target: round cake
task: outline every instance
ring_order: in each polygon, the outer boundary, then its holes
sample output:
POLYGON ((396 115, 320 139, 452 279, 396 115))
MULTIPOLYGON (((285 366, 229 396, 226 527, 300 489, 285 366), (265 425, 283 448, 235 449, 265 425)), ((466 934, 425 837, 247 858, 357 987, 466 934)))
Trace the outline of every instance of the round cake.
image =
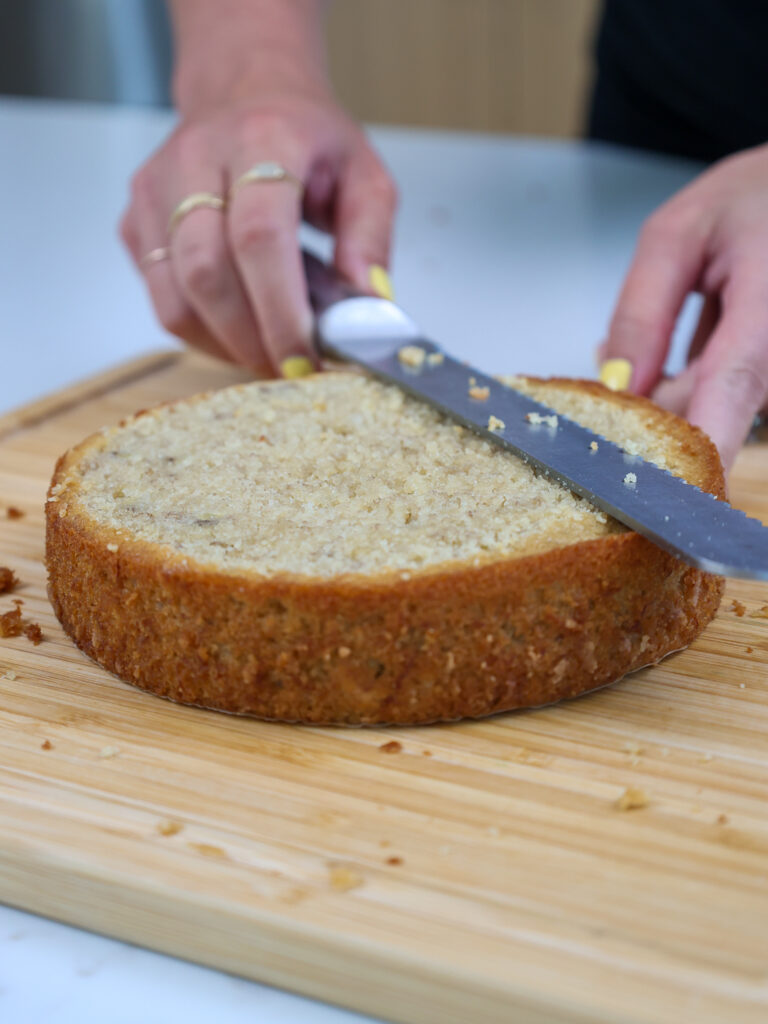
MULTIPOLYGON (((336 372, 299 380, 251 383, 146 410, 85 440, 58 460, 47 502, 47 556, 50 597, 64 629, 84 652, 125 681, 175 701, 275 720, 331 724, 412 724, 479 716, 552 702, 600 687, 689 644, 714 616, 722 594, 723 579, 689 567, 512 456, 392 387, 354 373, 336 372)), ((507 382, 611 440, 722 498, 724 475, 715 448, 701 431, 647 401, 588 382, 510 378, 507 382)))

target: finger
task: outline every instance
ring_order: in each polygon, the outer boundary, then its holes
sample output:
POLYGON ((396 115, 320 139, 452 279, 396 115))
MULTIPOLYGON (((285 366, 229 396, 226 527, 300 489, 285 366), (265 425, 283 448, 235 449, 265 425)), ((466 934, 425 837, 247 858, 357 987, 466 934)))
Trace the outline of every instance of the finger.
POLYGON ((142 266, 142 259, 147 253, 165 246, 166 238, 163 204, 141 179, 135 179, 131 204, 121 224, 121 234, 146 284, 157 319, 165 329, 188 344, 218 358, 227 358, 226 353, 197 316, 182 294, 175 279, 170 260, 159 261, 142 266))
POLYGON ((702 270, 708 226, 692 207, 678 203, 661 209, 649 219, 643 229, 611 321, 604 355, 606 359, 627 359, 632 367, 630 387, 638 393, 649 393, 660 379, 675 324, 686 295, 696 286, 702 270))
POLYGON ((690 343, 686 360, 690 362, 698 357, 704 349, 720 318, 721 312, 720 297, 716 294, 708 294, 705 298, 699 316, 698 322, 690 343))
POLYGON ((698 364, 695 360, 682 371, 673 377, 663 377, 652 393, 651 398, 656 404, 681 417, 686 417, 696 382, 698 370, 698 364))
POLYGON ((335 230, 336 240, 334 260, 337 268, 342 275, 366 291, 370 290, 370 267, 388 268, 394 220, 397 204, 397 191, 392 179, 373 152, 366 146, 354 155, 341 175, 336 202, 336 215, 335 230))
POLYGON ((174 274, 184 296, 201 321, 234 361, 249 367, 258 376, 271 376, 271 367, 261 342, 257 325, 227 245, 224 214, 220 211, 201 208, 190 213, 179 225, 173 236, 171 244, 174 274))
MULTIPOLYGON (((301 216, 301 194, 292 181, 251 182, 234 191, 229 206, 226 231, 238 273, 256 320, 264 350, 275 373, 282 374, 289 367, 318 367, 318 362, 312 343, 312 315, 309 305, 297 234, 301 216), (303 362, 285 363, 297 359, 303 362)), ((246 163, 232 174, 235 181, 251 165, 246 163)), ((284 163, 303 181, 303 168, 294 171, 296 164, 284 163)))
POLYGON ((725 467, 730 467, 749 432, 755 416, 768 398, 768 287, 753 270, 748 277, 734 278, 724 299, 723 315, 699 361, 696 385, 689 404, 688 418, 708 433, 718 448, 725 467))

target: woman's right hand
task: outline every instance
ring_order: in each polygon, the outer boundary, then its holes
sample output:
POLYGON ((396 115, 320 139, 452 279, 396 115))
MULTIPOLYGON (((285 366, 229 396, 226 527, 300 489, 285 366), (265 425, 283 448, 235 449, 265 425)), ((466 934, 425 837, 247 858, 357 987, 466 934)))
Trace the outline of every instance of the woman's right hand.
POLYGON ((259 374, 296 376, 318 365, 312 344, 312 325, 297 234, 301 218, 335 236, 335 268, 363 291, 372 292, 371 267, 387 267, 396 200, 395 184, 361 130, 338 106, 327 87, 314 75, 306 82, 263 85, 238 82, 236 87, 183 115, 178 127, 133 177, 130 203, 122 223, 122 235, 144 277, 159 320, 171 333, 209 352, 247 366, 259 374), (180 201, 193 193, 208 192, 224 197, 242 174, 264 161, 277 162, 299 182, 288 179, 252 182, 235 189, 224 210, 198 206, 179 220, 169 239, 168 220, 180 201), (141 263, 148 252, 168 246, 170 258, 141 263))

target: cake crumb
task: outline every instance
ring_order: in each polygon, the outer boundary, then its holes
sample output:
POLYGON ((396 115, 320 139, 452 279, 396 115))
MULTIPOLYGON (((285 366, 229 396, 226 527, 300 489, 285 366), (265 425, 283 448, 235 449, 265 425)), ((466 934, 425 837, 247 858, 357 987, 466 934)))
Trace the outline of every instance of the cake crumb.
POLYGON ((226 851, 220 847, 212 844, 204 843, 188 842, 188 847, 207 857, 221 859, 229 859, 226 851))
POLYGON ((743 682, 739 683, 739 689, 744 689, 746 688, 746 684, 743 682))
POLYGON ((427 757, 431 757, 432 756, 432 752, 430 750, 426 749, 422 751, 422 755, 427 757))
POLYGON ((10 592, 18 585, 19 581, 13 570, 4 566, 0 566, 0 593, 10 592))
POLYGON ((172 836, 181 832, 184 826, 179 822, 168 819, 158 822, 157 829, 158 833, 163 836, 172 836))
POLYGON ((505 429, 505 425, 504 421, 500 419, 493 415, 490 415, 488 421, 487 428, 491 431, 496 431, 505 429))
POLYGON ((500 836, 500 829, 495 826, 489 826, 486 831, 488 835, 495 838, 500 836))
POLYGON ((113 746, 104 746, 99 752, 99 758, 105 759, 110 758, 117 756, 120 752, 120 748, 113 746))
POLYGON ((43 641, 44 637, 41 627, 37 623, 29 622, 24 626, 22 631, 24 636, 32 642, 36 646, 40 644, 43 641))
POLYGON ((637 482, 637 475, 632 472, 628 472, 623 479, 623 483, 627 486, 634 486, 637 482))
POLYGON ((8 669, 0 678, 6 679, 10 681, 15 681, 18 677, 16 672, 12 669, 8 669))
POLYGON ((17 520, 21 518, 25 515, 24 511, 14 506, 9 506, 6 510, 6 517, 10 520, 17 520))
POLYGON ((23 630, 21 610, 17 604, 17 607, 0 615, 0 637, 5 638, 19 637, 23 630))
POLYGON ((469 389, 469 396, 475 400, 484 401, 488 399, 490 394, 490 388, 486 386, 471 386, 469 389))
POLYGON ((119 545, 114 543, 108 543, 106 546, 107 551, 114 553, 119 552, 119 545))
POLYGON ((47 751, 53 749, 53 744, 47 738, 41 745, 41 749, 47 751))
POLYGON ((747 646, 746 649, 746 653, 749 654, 753 653, 754 649, 751 646, 747 646))
POLYGON ((399 753, 403 750, 402 745, 398 740, 393 740, 380 745, 379 749, 383 752, 388 753, 399 753))
POLYGON ((442 364, 444 361, 444 354, 440 352, 434 352, 427 355, 427 364, 434 366, 442 364))
POLYGON ((717 824, 724 825, 729 823, 729 819, 726 813, 720 813, 717 818, 716 821, 717 824))
POLYGON ((399 866, 403 864, 403 858, 398 856, 391 856, 386 859, 386 864, 393 866, 399 866))
POLYGON ((746 612, 746 606, 741 602, 735 599, 733 599, 731 606, 731 610, 739 617, 743 617, 746 612))
POLYGON ((764 605, 758 609, 748 614, 750 618, 759 618, 768 619, 768 605, 764 605))
POLYGON ((529 412, 525 417, 528 422, 533 425, 546 425, 553 429, 557 428, 559 420, 557 415, 542 415, 536 412, 529 412))
POLYGON ((596 441, 592 441, 590 444, 590 450, 595 452, 598 451, 599 447, 598 443, 596 441))
POLYGON ((339 657, 343 659, 349 657, 351 653, 351 648, 344 646, 340 646, 337 652, 339 657))
POLYGON ((621 811, 628 811, 647 807, 650 801, 644 790, 634 787, 627 787, 616 802, 617 809, 621 811))
POLYGON ((413 345, 406 345, 399 349, 398 354, 398 359, 402 364, 412 368, 420 368, 423 364, 427 356, 426 351, 419 346, 413 345))
POLYGON ((337 892, 346 892, 358 888, 364 884, 364 878, 359 872, 351 868, 338 865, 329 865, 329 878, 331 889, 337 892))

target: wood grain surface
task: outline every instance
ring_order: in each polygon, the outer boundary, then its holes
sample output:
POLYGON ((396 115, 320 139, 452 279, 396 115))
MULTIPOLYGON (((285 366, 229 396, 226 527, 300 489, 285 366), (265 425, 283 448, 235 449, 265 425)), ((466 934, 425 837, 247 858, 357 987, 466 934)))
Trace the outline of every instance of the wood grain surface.
MULTIPOLYGON (((172 705, 124 684, 92 663, 63 636, 46 599, 43 559, 43 501, 56 456, 90 431, 148 404, 243 379, 240 373, 195 356, 165 352, 0 420, 0 564, 13 568, 22 581, 16 592, 0 596, 0 614, 18 597, 46 637, 38 647, 23 637, 0 640, 0 900, 48 916, 399 1022, 453 1024, 587 1022, 764 1022, 768 1017, 768 619, 754 616, 768 600, 768 585, 733 581, 717 618, 692 648, 601 691, 561 705, 474 722, 395 730, 345 730, 276 725, 172 705), (621 810, 626 789, 639 790, 641 807, 621 810), (6 518, 9 504, 26 513, 21 519, 6 518)), ((757 444, 744 450, 731 484, 734 503, 768 520, 768 448, 757 444)))

